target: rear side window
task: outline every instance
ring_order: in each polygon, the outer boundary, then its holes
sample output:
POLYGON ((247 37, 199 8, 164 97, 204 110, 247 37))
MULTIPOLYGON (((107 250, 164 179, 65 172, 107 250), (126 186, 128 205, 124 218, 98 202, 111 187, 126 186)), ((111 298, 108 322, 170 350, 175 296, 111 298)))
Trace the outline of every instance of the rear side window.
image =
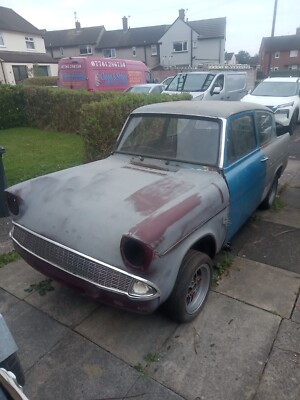
POLYGON ((227 144, 227 159, 229 165, 236 161, 240 159, 251 152, 256 148, 256 139, 253 119, 252 115, 243 115, 243 116, 236 118, 230 122, 229 126, 227 144))
POLYGON ((273 140, 277 137, 276 132, 275 120, 271 117, 273 116, 268 113, 260 111, 256 113, 256 123, 258 134, 259 142, 260 146, 263 146, 267 144, 273 140))
POLYGON ((242 74, 229 74, 227 78, 227 90, 230 91, 240 90, 245 88, 246 86, 246 76, 242 74))

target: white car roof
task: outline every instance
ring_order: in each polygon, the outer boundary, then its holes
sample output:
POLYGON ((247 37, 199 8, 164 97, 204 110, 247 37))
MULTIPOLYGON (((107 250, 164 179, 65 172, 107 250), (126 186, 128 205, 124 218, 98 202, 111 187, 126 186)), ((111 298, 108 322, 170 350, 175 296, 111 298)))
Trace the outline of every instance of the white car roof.
POLYGON ((298 77, 272 77, 264 80, 263 82, 299 82, 300 80, 300 78, 298 77))

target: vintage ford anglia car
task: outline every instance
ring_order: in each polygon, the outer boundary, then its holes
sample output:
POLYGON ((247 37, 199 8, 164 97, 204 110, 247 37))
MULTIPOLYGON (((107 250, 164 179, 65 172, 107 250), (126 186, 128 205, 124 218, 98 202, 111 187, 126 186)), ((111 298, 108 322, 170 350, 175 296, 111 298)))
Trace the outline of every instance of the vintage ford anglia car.
POLYGON ((287 165, 289 140, 289 133, 277 135, 273 112, 263 106, 239 102, 206 102, 178 101, 144 106, 133 111, 125 123, 112 154, 106 159, 50 174, 18 184, 6 190, 7 203, 13 218, 13 228, 11 235, 15 248, 31 266, 48 276, 72 286, 82 292, 105 303, 140 313, 151 313, 162 304, 170 316, 179 322, 190 321, 200 312, 207 298, 212 280, 212 259, 233 236, 259 206, 270 207, 275 199, 279 177, 287 165))

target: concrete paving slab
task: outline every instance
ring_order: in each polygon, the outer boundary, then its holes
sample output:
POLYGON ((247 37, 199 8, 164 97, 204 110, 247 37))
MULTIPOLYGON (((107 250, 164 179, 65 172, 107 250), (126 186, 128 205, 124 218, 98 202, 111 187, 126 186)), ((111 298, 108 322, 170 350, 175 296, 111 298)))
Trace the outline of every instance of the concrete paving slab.
POLYGON ((37 283, 47 278, 43 275, 28 265, 23 259, 11 263, 0 269, 0 287, 1 287, 10 293, 21 299, 27 298, 30 294, 24 290, 29 288, 31 284, 37 283))
POLYGON ((44 355, 61 339, 68 333, 68 329, 51 318, 23 301, 19 301, 3 314, 17 344, 19 348, 18 354, 25 372, 30 368, 44 355))
POLYGON ((43 297, 37 291, 33 292, 30 296, 26 297, 26 301, 40 310, 51 316, 51 317, 65 325, 72 327, 76 326, 90 315, 93 311, 99 307, 99 303, 83 296, 69 288, 56 282, 50 283, 55 290, 47 292, 43 297))
POLYGON ((299 400, 300 396, 300 325, 288 320, 283 320, 268 363, 259 386, 255 400, 299 400))
POLYGON ((300 229, 300 214, 299 209, 292 208, 288 206, 284 206, 280 211, 276 212, 272 211, 273 210, 264 211, 263 213, 259 213, 259 215, 263 220, 283 225, 295 228, 300 229))
POLYGON ((292 316, 291 320, 292 319, 295 322, 300 323, 300 296, 299 294, 297 301, 296 301, 292 316))
POLYGON ((298 176, 299 178, 299 182, 300 184, 299 165, 299 161, 296 159, 289 157, 288 162, 288 164, 279 181, 279 185, 281 186, 285 186, 288 184, 292 184, 296 185, 298 181, 298 176))
MULTIPOLYGON (((300 325, 292 321, 288 320, 283 320, 278 333, 274 346, 275 347, 285 351, 288 351, 296 353, 300 356, 300 325)), ((299 368, 300 370, 300 363, 299 368)), ((299 360, 300 362, 300 357, 299 360)), ((299 382, 300 384, 300 379, 299 382)))
POLYGON ((142 376, 144 377, 140 377, 138 381, 128 393, 125 399, 144 400, 185 400, 184 398, 165 387, 159 384, 148 377, 142 376))
POLYGON ((77 334, 70 332, 71 333, 58 343, 30 370, 26 376, 25 394, 32 400, 47 400, 60 399, 67 400, 82 399, 86 400, 107 399, 123 399, 131 389, 140 377, 139 373, 134 369, 94 344, 77 334))
POLYGON ((8 312, 15 304, 19 302, 19 301, 16 297, 12 295, 0 288, 0 313, 3 314, 8 312))
POLYGON ((212 292, 204 309, 195 321, 189 324, 180 325, 170 340, 164 344, 160 351, 160 362, 150 364, 148 372, 153 378, 182 396, 188 400, 202 399, 209 400, 248 400, 253 399, 261 374, 266 363, 281 320, 279 317, 265 311, 237 301, 218 293, 212 292))
POLYGON ((177 324, 158 313, 146 316, 129 313, 105 306, 102 306, 76 328, 76 331, 121 359, 133 366, 138 364, 145 365, 144 357, 149 353, 155 354, 163 344, 175 331, 177 324))
POLYGON ((293 272, 300 273, 300 229, 272 223, 258 218, 257 220, 247 223, 233 239, 232 242, 232 252, 240 256, 269 265, 285 269, 293 272))
POLYGON ((220 293, 225 294, 231 297, 287 318, 291 316, 300 286, 300 274, 298 274, 239 257, 235 257, 231 266, 227 274, 223 276, 215 290, 220 293))
POLYGON ((280 199, 283 203, 288 205, 289 207, 297 209, 299 213, 300 205, 300 183, 299 186, 291 186, 287 188, 289 189, 284 190, 280 195, 280 199))

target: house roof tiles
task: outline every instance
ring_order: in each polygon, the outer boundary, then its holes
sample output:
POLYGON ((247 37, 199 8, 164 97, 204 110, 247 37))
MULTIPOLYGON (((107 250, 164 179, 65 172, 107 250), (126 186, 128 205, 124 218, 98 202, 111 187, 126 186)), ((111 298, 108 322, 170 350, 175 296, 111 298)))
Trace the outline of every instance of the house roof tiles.
POLYGON ((281 51, 300 50, 300 35, 287 35, 283 36, 265 37, 262 39, 261 48, 265 51, 281 51))
POLYGON ((156 44, 166 31, 170 25, 161 25, 159 26, 146 27, 136 28, 130 28, 125 31, 123 29, 110 31, 105 31, 97 48, 101 49, 106 48, 117 48, 135 46, 141 46, 145 45, 156 44))
POLYGON ((0 6, 0 30, 3 31, 9 31, 20 32, 26 34, 33 34, 41 36, 41 33, 39 29, 38 29, 19 15, 14 11, 12 9, 0 6))
POLYGON ((58 60, 55 60, 45 53, 34 53, 28 52, 6 51, 0 51, 0 60, 5 62, 24 63, 30 63, 35 64, 39 63, 56 64, 58 60))
POLYGON ((88 45, 97 44, 101 34, 104 33, 105 29, 104 26, 96 26, 90 27, 76 29, 72 29, 51 31, 44 31, 43 33, 46 47, 62 47, 84 45, 88 45))

